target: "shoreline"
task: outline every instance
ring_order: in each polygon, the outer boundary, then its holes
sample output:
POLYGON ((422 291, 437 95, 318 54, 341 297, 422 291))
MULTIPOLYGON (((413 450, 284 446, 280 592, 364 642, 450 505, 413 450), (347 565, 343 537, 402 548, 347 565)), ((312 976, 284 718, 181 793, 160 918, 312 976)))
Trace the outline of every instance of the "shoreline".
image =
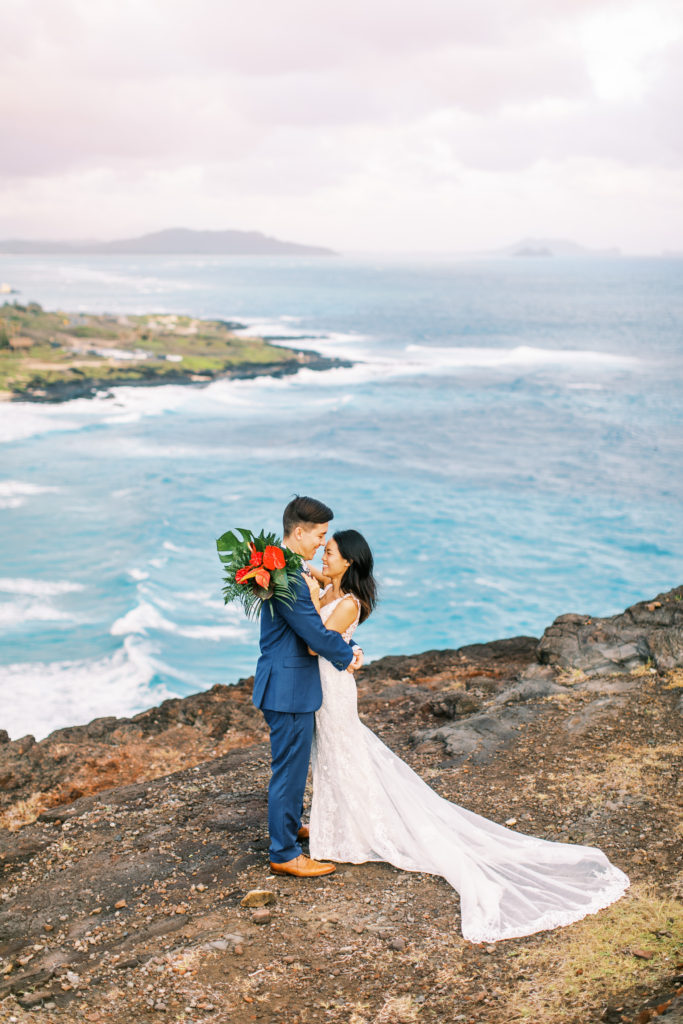
POLYGON ((0 393, 0 402, 36 404, 57 404, 80 398, 113 398, 112 389, 120 387, 157 387, 167 385, 176 385, 201 387, 221 379, 242 380, 266 377, 280 378, 294 375, 304 368, 319 372, 325 372, 331 369, 353 367, 353 360, 325 356, 312 350, 297 353, 282 346, 273 346, 292 353, 292 358, 284 362, 267 364, 245 363, 235 368, 213 373, 194 374, 172 371, 157 375, 153 373, 143 379, 137 378, 104 379, 96 377, 81 381, 51 383, 36 391, 18 393, 5 391, 0 393))
POLYGON ((293 375, 305 367, 317 371, 353 366, 352 360, 327 356, 312 350, 299 350, 258 337, 236 334, 249 328, 240 322, 220 319, 207 320, 179 314, 118 315, 46 311, 35 301, 24 305, 13 302, 0 306, 0 402, 57 403, 105 394, 109 398, 114 387, 177 385, 205 385, 219 379, 251 379, 262 376, 277 377, 293 375))

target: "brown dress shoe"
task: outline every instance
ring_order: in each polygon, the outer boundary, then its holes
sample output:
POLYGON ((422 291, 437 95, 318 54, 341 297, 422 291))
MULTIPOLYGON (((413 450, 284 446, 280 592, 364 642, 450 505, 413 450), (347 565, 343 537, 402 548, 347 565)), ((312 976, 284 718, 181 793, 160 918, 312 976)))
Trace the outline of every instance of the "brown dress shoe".
POLYGON ((297 834, 297 838, 299 841, 308 840, 310 836, 309 826, 303 824, 299 829, 297 834))
POLYGON ((270 862, 271 871, 276 874, 291 875, 297 877, 317 877, 333 873, 336 869, 335 864, 316 861, 302 854, 297 857, 289 861, 281 863, 270 862))

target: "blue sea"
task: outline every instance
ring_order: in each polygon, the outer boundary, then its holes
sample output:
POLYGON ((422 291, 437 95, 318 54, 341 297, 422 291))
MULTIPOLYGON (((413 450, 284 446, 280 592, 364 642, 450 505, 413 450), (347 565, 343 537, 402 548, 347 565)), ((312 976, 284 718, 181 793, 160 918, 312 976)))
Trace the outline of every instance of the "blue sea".
POLYGON ((215 538, 233 526, 279 529, 282 508, 294 492, 317 495, 335 509, 334 527, 361 529, 375 552, 382 603, 357 635, 370 659, 542 631, 559 614, 571 611, 605 616, 683 582, 683 261, 656 259, 399 260, 386 258, 68 257, 0 257, 0 278, 20 290, 15 298, 69 311, 179 313, 241 321, 251 333, 354 360, 353 367, 286 378, 114 390, 112 395, 54 405, 0 403, 0 685, 3 726, 14 739, 109 714, 130 715, 169 696, 180 696, 251 674, 258 654, 257 626, 223 603, 215 538))

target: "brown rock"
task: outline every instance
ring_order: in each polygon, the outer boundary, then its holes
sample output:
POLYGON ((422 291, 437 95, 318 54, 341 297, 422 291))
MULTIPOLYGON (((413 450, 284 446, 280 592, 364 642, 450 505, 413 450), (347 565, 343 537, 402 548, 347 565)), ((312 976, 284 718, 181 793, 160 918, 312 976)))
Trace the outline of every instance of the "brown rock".
POLYGON ((271 911, 264 907, 253 911, 252 916, 252 921, 256 924, 260 925, 269 923, 272 919, 272 915, 271 911))
POLYGON ((269 890, 250 890, 243 898, 240 902, 243 907, 255 908, 267 906, 276 902, 276 894, 269 890))

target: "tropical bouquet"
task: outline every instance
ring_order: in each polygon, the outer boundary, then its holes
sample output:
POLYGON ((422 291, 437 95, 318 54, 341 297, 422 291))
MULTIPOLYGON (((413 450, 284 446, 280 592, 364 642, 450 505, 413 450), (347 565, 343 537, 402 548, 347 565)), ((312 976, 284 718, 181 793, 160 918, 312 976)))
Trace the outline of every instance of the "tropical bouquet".
MULTIPOLYGON (((248 618, 257 618, 263 607, 263 603, 275 597, 290 607, 296 601, 295 580, 301 574, 303 560, 301 556, 283 547, 276 534, 261 532, 257 535, 246 529, 225 532, 217 541, 218 553, 225 571, 223 591, 225 604, 237 601, 241 603, 248 618)), ((274 609, 269 605, 272 615, 274 609)))

